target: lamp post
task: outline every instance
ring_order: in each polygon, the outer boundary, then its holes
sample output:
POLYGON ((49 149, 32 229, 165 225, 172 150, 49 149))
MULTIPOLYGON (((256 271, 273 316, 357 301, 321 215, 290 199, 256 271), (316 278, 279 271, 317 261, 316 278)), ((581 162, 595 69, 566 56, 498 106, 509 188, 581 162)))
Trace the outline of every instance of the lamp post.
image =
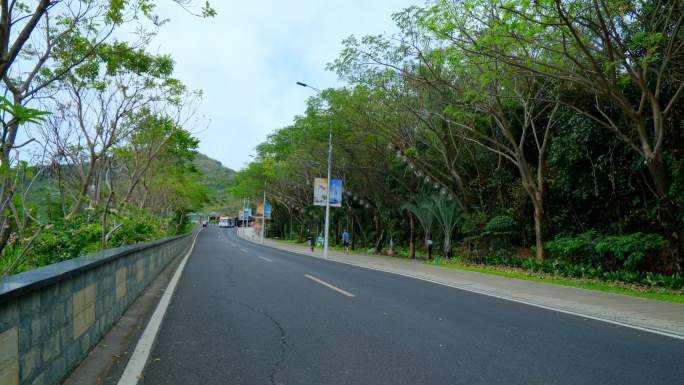
POLYGON ((264 244, 265 221, 266 207, 267 203, 266 202, 266 183, 264 183, 263 201, 262 212, 262 218, 261 237, 260 244, 264 244))
MULTIPOLYGON (((331 177, 332 155, 332 122, 329 120, 328 156, 327 171, 327 183, 326 196, 325 217, 324 242, 324 259, 328 259, 329 237, 329 230, 330 208, 330 191, 331 177)), ((321 93, 321 90, 302 82, 297 81, 296 84, 303 87, 311 88, 319 94, 321 93)))

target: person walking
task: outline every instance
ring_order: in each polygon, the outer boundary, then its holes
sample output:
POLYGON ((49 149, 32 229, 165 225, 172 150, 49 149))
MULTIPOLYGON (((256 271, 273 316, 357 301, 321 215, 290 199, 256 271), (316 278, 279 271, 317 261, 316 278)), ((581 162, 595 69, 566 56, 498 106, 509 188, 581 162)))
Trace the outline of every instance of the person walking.
POLYGON ((428 254, 428 260, 431 260, 432 258, 432 250, 434 242, 433 241, 429 236, 426 242, 428 254))
POLYGON ((350 241, 350 236, 347 230, 345 229, 342 234, 342 238, 344 250, 346 254, 349 254, 350 244, 349 239, 350 241))
POLYGON ((315 238, 310 229, 309 229, 308 233, 307 242, 308 242, 310 246, 311 252, 314 252, 315 242, 315 238))

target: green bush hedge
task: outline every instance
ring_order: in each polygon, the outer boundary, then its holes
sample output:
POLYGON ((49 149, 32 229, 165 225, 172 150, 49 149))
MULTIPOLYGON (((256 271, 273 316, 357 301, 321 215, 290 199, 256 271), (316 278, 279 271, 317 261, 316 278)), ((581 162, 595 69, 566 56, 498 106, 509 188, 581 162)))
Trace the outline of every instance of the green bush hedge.
POLYGON ((574 263, 558 259, 551 259, 540 261, 533 259, 526 259, 512 256, 500 255, 481 257, 478 262, 487 265, 494 265, 518 268, 533 272, 539 272, 553 274, 573 278, 580 278, 597 279, 607 281, 619 281, 631 284, 636 284, 653 287, 658 287, 678 290, 684 288, 684 276, 679 273, 671 275, 665 275, 646 272, 620 270, 608 271, 600 266, 583 263, 574 263))
POLYGON ((631 272, 638 271, 646 256, 658 254, 666 245, 666 241, 662 236, 655 234, 636 233, 625 235, 602 235, 590 230, 575 237, 560 237, 545 243, 545 251, 550 259, 558 259, 574 263, 600 266, 608 270, 623 270, 631 272))

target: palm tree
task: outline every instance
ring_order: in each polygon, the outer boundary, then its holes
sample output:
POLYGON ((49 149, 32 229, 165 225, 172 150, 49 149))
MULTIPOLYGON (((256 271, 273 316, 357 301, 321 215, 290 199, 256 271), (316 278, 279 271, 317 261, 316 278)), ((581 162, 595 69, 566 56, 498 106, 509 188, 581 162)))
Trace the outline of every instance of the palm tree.
POLYGON ((461 211, 454 201, 450 200, 443 194, 438 194, 431 197, 431 206, 433 214, 437 222, 443 233, 443 241, 442 245, 446 258, 452 258, 451 242, 452 236, 456 225, 460 218, 462 213, 461 211))
POLYGON ((433 207, 432 209, 433 201, 427 197, 421 197, 415 203, 407 203, 402 206, 402 209, 407 210, 414 216, 417 218, 424 232, 424 245, 427 245, 427 242, 430 237, 431 229, 434 222, 433 207))

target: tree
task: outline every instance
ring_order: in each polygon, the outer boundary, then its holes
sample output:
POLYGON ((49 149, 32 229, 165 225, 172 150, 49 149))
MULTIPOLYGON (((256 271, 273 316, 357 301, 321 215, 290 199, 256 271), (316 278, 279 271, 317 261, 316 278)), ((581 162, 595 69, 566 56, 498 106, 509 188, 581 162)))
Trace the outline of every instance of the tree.
POLYGON ((442 1, 431 9, 426 25, 439 36, 450 41, 471 40, 477 51, 534 75, 561 82, 568 88, 579 89, 592 97, 593 104, 577 98, 560 99, 563 103, 614 134, 642 158, 651 179, 652 193, 658 204, 658 219, 671 244, 672 262, 679 269, 684 268, 684 242, 675 213, 677 209, 670 193, 672 177, 665 158, 670 153, 668 137, 681 126, 681 115, 676 113, 684 91, 681 63, 684 59, 684 33, 681 26, 684 21, 684 4, 680 1, 575 0, 571 1, 550 0, 530 2, 503 2, 494 0, 485 2, 465 1, 442 1))
MULTIPOLYGON (((9 170, 16 165, 18 150, 34 140, 29 133, 29 123, 35 123, 41 112, 28 106, 43 92, 51 93, 56 91, 55 82, 62 80, 78 66, 83 66, 84 62, 101 52, 100 48, 116 28, 137 18, 140 14, 158 25, 162 22, 154 13, 154 3, 148 0, 122 1, 88 1, 40 0, 30 3, 2 0, 0 4, 0 78, 5 88, 0 99, 0 127, 2 131, 0 138, 0 227, 0 253, 6 245, 12 231, 6 208, 19 188, 14 184, 17 180, 9 170), (17 139, 29 136, 29 141, 17 144, 17 139)), ((204 2, 198 15, 208 17, 216 15, 208 2, 204 2)), ((192 13, 197 4, 191 0, 172 0, 192 13)), ((151 36, 143 33, 143 42, 151 36)))
POLYGON ((427 247, 427 243, 431 236, 431 230, 434 222, 435 212, 433 205, 436 203, 428 197, 422 197, 415 203, 406 203, 403 207, 412 213, 418 221, 423 230, 424 238, 424 246, 427 247))

